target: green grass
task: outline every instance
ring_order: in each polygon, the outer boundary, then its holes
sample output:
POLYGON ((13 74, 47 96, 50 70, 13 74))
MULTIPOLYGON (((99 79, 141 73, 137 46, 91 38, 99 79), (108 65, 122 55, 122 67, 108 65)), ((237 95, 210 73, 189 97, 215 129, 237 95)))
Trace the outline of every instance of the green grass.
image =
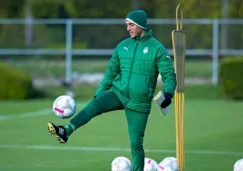
MULTIPOLYGON (((222 97, 222 92, 218 86, 208 85, 192 85, 188 84, 186 85, 185 86, 185 95, 187 99, 199 99, 197 98, 204 99, 218 99, 222 97)), ((81 85, 75 85, 74 88, 75 93, 75 97, 79 99, 86 99, 91 98, 95 95, 94 94, 98 87, 98 85, 87 84, 83 84, 81 85)), ((66 93, 66 89, 65 87, 57 86, 48 86, 50 87, 45 87, 44 89, 47 98, 52 98, 52 99, 60 95, 60 94, 64 94, 66 93)), ((158 85, 156 90, 155 91, 156 94, 158 91, 163 89, 164 88, 160 86, 162 85, 158 85)))
MULTIPOLYGON (((109 171, 111 161, 117 156, 123 155, 131 158, 130 152, 124 151, 94 151, 72 150, 72 147, 89 147, 112 148, 129 148, 127 129, 125 117, 123 111, 116 111, 104 114, 95 118, 85 126, 77 130, 70 138, 69 142, 65 145, 61 145, 56 141, 55 137, 48 134, 46 124, 50 121, 60 124, 68 123, 68 120, 62 120, 58 118, 50 111, 48 115, 44 115, 33 117, 22 117, 17 113, 32 112, 47 109, 51 110, 52 100, 32 100, 28 101, 4 101, 0 102, 0 116, 8 114, 14 117, 8 120, 0 120, 0 170, 5 171, 65 171, 69 170, 76 171, 109 171), (35 147, 46 147, 42 149, 33 148, 35 147), (52 150, 51 146, 57 148, 52 150), (9 145, 4 147, 3 145, 9 145)), ((212 99, 187 99, 185 105, 185 138, 186 160, 186 171, 226 171, 233 170, 233 166, 234 162, 243 156, 243 148, 242 144, 243 140, 242 131, 243 127, 242 102, 235 102, 212 99)), ((154 105, 147 126, 144 143, 145 149, 175 150, 175 128, 174 107, 171 108, 171 113, 166 117, 159 115, 154 105)), ((175 156, 175 152, 168 152, 147 152, 146 156, 154 159, 158 162, 168 156, 175 156)), ((78 101, 78 111, 86 104, 86 101, 78 101)))
MULTIPOLYGON (((64 76, 65 72, 65 61, 61 60, 41 60, 35 59, 37 60, 25 60, 27 61, 12 60, 10 63, 24 70, 25 71, 30 73, 35 76, 64 76)), ((206 60, 189 60, 187 61, 186 62, 186 75, 190 77, 212 77, 212 61, 206 60)), ((100 72, 102 73, 106 71, 107 63, 108 65, 108 60, 73 60, 72 66, 73 72, 86 73, 95 73, 100 72)))

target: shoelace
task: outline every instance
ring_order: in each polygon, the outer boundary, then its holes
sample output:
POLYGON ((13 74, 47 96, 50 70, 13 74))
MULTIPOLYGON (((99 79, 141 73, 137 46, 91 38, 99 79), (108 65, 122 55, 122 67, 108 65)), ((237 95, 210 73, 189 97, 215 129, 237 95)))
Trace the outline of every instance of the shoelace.
POLYGON ((60 128, 59 126, 59 130, 58 130, 60 135, 64 135, 64 128, 60 128))

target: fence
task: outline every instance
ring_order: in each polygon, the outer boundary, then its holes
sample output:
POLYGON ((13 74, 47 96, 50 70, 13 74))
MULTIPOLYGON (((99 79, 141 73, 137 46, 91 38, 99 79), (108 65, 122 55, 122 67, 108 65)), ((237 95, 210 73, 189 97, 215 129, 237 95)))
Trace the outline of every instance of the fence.
MULTIPOLYGON (((72 56, 104 56, 111 55, 116 44, 122 39, 127 37, 126 28, 124 24, 124 19, 33 19, 0 19, 0 28, 2 32, 0 35, 0 55, 66 55, 66 71, 65 75, 67 83, 71 81, 72 69, 72 56)), ((208 56, 212 57, 212 84, 218 85, 218 71, 219 57, 226 55, 243 55, 243 19, 184 19, 183 21, 185 30, 187 31, 187 48, 186 52, 187 56, 191 56, 195 57, 200 56, 208 56), (221 26, 226 31, 222 32, 221 26)), ((149 19, 148 24, 153 30, 155 37, 159 39, 167 48, 169 53, 173 55, 171 39, 171 32, 175 27, 175 19, 149 19)))

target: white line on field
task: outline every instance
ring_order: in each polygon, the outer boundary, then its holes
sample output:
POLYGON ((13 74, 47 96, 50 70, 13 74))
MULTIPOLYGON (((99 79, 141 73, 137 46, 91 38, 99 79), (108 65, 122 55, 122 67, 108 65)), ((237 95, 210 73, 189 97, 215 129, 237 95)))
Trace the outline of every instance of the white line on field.
MULTIPOLYGON (((39 110, 40 111, 29 112, 17 114, 16 114, 0 115, 0 120, 7 120, 21 118, 25 118, 34 117, 41 116, 53 113, 52 109, 50 108, 47 109, 39 110)), ((81 104, 76 104, 80 106, 84 105, 84 103, 83 103, 79 103, 81 104)))
MULTIPOLYGON (((26 145, 0 145, 0 148, 3 148, 8 149, 6 148, 15 149, 28 149, 47 150, 58 150, 77 151, 86 151, 105 152, 117 152, 121 151, 126 152, 130 152, 130 149, 128 148, 115 148, 97 147, 85 147, 65 146, 61 147, 57 146, 44 146, 26 145)), ((219 155, 233 155, 242 156, 243 154, 243 153, 237 152, 216 151, 200 150, 185 150, 185 153, 190 154, 200 154, 219 155)), ((171 153, 175 154, 176 151, 175 150, 157 149, 145 149, 145 152, 154 153, 171 153)))
POLYGON ((6 120, 20 118, 24 118, 35 117, 49 114, 53 111, 50 109, 44 109, 42 110, 41 110, 33 112, 29 112, 18 114, 14 114, 4 115, 0 116, 0 120, 6 120))

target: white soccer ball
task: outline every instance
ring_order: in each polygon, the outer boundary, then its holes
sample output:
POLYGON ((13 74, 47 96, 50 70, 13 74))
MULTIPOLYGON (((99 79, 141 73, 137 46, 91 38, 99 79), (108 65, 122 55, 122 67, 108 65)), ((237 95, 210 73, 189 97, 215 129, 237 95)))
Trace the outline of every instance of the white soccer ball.
POLYGON ((170 166, 166 166, 160 163, 158 166, 158 170, 156 171, 174 171, 170 166))
POLYGON ((234 171, 243 171, 243 159, 240 159, 236 161, 233 168, 234 171))
POLYGON ((144 171, 157 171, 158 167, 158 163, 157 162, 150 158, 145 157, 144 162, 144 171))
POLYGON ((53 110, 55 114, 59 117, 64 119, 67 118, 71 118, 69 117, 73 116, 76 111, 76 105, 75 101, 71 96, 63 95, 58 97, 57 97, 54 102, 53 105, 53 110))
POLYGON ((177 159, 174 157, 167 157, 163 159, 159 164, 159 166, 162 165, 162 166, 171 167, 172 170, 174 171, 178 171, 179 170, 178 167, 177 159))
POLYGON ((131 171, 132 167, 131 161, 127 158, 123 156, 118 156, 120 157, 117 157, 112 161, 111 166, 111 171, 131 171))

